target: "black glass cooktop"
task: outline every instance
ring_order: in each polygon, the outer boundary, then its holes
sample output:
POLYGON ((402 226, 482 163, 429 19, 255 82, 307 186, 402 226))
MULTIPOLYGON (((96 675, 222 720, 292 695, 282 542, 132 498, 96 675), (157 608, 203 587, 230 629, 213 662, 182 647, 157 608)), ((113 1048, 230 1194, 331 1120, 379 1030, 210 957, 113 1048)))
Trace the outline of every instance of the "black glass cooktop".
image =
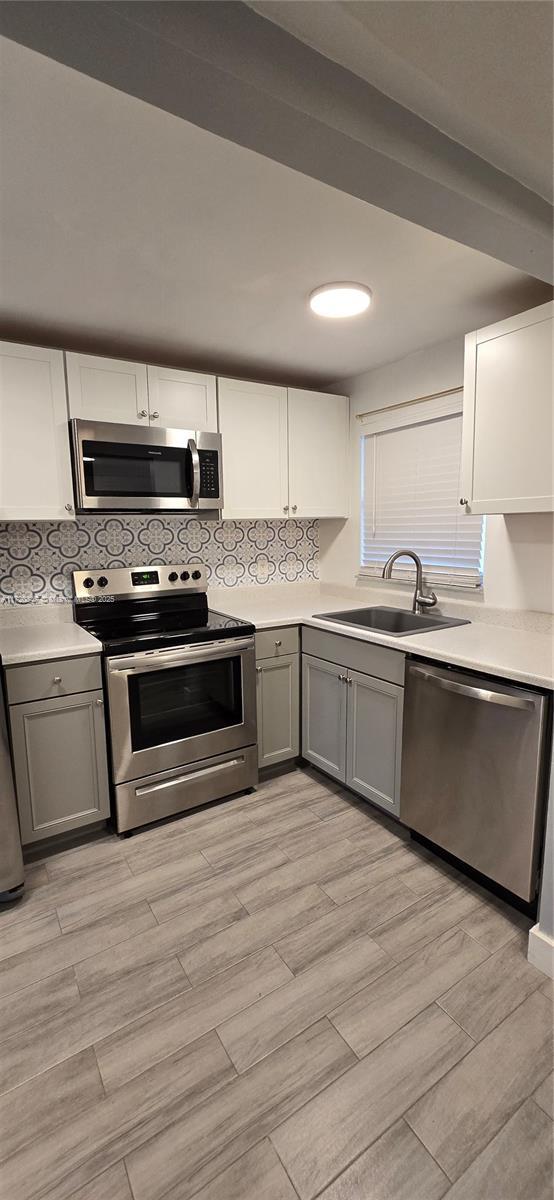
POLYGON ((149 604, 141 605, 115 604, 79 606, 75 616, 79 623, 102 642, 105 653, 110 654, 134 653, 143 650, 168 649, 182 645, 206 642, 219 639, 250 636, 255 633, 255 626, 248 622, 204 607, 163 606, 158 603, 155 607, 149 604))

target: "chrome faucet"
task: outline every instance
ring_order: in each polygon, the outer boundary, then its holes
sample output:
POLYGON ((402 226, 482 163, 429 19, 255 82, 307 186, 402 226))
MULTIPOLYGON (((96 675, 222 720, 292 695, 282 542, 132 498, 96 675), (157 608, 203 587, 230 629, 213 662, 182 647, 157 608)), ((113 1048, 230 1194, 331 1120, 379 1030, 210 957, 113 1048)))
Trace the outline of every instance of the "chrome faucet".
POLYGON ((416 569, 416 584, 413 597, 412 610, 414 613, 423 612, 427 609, 433 607, 437 602, 437 598, 433 590, 428 593, 423 591, 423 582, 422 565, 420 557, 413 550, 407 549, 400 549, 389 557, 383 569, 382 574, 382 579, 390 579, 393 565, 398 558, 405 556, 411 557, 415 563, 416 569))

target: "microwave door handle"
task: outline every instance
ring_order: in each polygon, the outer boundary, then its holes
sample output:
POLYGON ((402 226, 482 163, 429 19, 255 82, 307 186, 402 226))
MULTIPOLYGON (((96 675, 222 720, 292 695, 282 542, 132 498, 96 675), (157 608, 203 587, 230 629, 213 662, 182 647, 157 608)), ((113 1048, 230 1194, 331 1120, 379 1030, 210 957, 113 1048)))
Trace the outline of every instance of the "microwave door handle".
POLYGON ((192 438, 188 440, 188 448, 191 454, 193 475, 193 486, 191 500, 191 506, 196 507, 199 501, 200 489, 200 461, 196 441, 192 438))
POLYGON ((412 667, 413 672, 422 677, 428 682, 432 683, 442 690, 496 705, 527 711, 534 711, 536 702, 532 699, 480 688, 446 679, 417 667, 412 667))

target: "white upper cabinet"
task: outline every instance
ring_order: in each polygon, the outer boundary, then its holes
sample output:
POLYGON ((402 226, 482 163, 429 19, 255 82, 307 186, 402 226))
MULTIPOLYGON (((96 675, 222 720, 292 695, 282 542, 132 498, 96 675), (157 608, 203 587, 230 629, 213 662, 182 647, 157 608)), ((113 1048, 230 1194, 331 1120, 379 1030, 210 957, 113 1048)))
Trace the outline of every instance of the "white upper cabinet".
POLYGON ((349 406, 347 397, 221 378, 218 382, 219 408, 219 426, 223 439, 224 494, 225 500, 224 517, 263 519, 284 517, 309 518, 346 516, 348 512, 347 463, 349 406))
POLYGON ((59 351, 3 342, 0 346, 0 521, 73 519, 74 514, 63 353, 59 351))
POLYGON ((157 366, 147 366, 150 423, 154 426, 169 428, 180 428, 216 432, 217 426, 216 376, 157 366))
POLYGON ((299 518, 347 517, 348 512, 347 452, 348 444, 349 397, 298 389, 288 389, 289 479, 290 514, 299 518))
POLYGON ((70 416, 91 420, 144 425, 163 428, 181 428, 215 432, 217 427, 216 376, 170 368, 67 352, 66 357, 69 405, 70 416))
POLYGON ((287 446, 287 391, 285 387, 254 383, 231 379, 218 379, 219 425, 222 441, 224 484, 224 518, 246 518, 262 519, 285 518, 289 513, 287 446))
POLYGON ((66 358, 69 411, 71 417, 104 422, 114 422, 128 424, 149 424, 148 403, 147 370, 144 364, 89 355, 76 354, 67 352, 66 358))
POLYGON ((482 514, 552 511, 554 507, 553 488, 553 303, 549 303, 466 336, 465 357, 461 504, 466 502, 468 512, 482 514))

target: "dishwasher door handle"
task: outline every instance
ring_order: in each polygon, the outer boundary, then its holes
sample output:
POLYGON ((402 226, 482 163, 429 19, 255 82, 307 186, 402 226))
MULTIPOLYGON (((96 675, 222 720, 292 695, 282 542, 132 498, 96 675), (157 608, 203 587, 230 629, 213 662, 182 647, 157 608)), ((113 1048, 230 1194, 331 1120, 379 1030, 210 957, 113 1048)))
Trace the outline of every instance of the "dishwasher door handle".
POLYGON ((415 674, 434 684, 441 689, 450 692, 470 698, 501 706, 520 710, 535 711, 535 701, 530 698, 516 696, 463 684, 449 680, 416 666, 412 666, 411 670, 415 674))

